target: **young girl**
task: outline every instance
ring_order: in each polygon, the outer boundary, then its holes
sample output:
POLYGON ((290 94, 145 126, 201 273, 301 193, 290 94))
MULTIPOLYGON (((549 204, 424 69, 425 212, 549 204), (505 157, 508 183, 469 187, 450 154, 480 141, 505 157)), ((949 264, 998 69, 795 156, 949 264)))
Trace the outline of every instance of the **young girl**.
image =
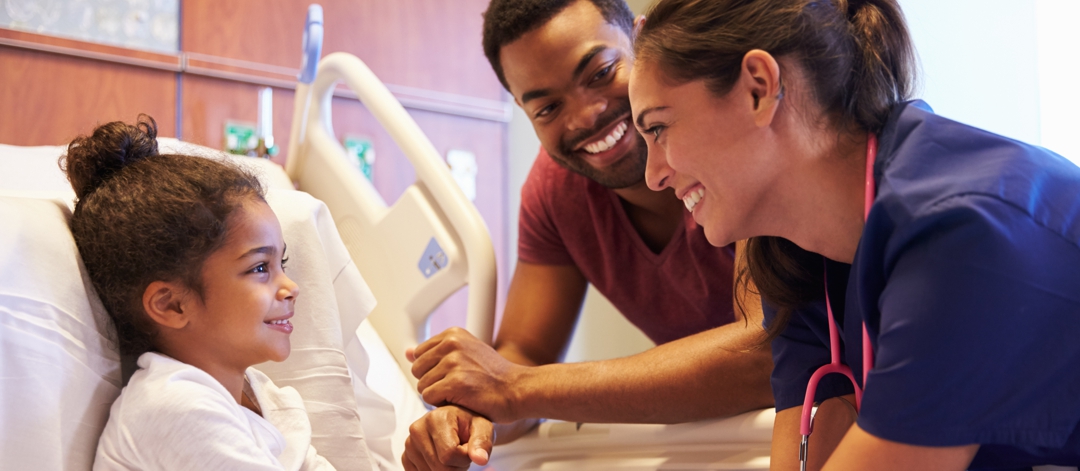
POLYGON ((1029 469, 1037 465, 1080 465, 1080 168, 1051 152, 936 116, 923 102, 910 102, 915 53, 897 0, 659 0, 638 35, 629 92, 636 124, 648 143, 647 182, 655 190, 673 187, 715 246, 750 237, 747 265, 766 306, 766 318, 774 336, 772 385, 777 408, 771 469, 792 469, 887 470, 1029 469), (810 430, 813 402, 823 401, 810 430), (857 422, 840 420, 851 416, 858 407, 857 422))
POLYGON ((279 223, 263 197, 265 191, 256 177, 234 166, 207 158, 158 154, 155 122, 147 117, 134 126, 119 122, 106 124, 72 142, 62 162, 78 199, 71 222, 73 235, 91 279, 115 325, 121 354, 138 356, 138 369, 111 409, 110 418, 99 443, 94 469, 174 469, 227 470, 334 469, 310 446, 311 430, 301 398, 293 388, 279 388, 251 366, 266 361, 282 361, 288 358, 297 285, 285 275, 285 247, 279 223))

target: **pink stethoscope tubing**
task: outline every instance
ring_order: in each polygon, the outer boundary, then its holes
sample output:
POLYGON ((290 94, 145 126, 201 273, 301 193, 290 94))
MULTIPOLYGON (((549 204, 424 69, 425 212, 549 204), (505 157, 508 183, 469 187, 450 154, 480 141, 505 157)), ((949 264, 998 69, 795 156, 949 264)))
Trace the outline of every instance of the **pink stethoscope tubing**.
MULTIPOLYGON (((800 449, 800 460, 802 469, 805 470, 808 438, 812 430, 811 416, 816 390, 822 377, 835 373, 843 374, 852 382, 856 397, 856 411, 860 410, 863 392, 854 378, 851 368, 841 362, 838 330, 829 299, 826 278, 825 283, 825 297, 829 327, 830 363, 819 367, 812 375, 808 383, 801 412, 800 431, 802 442, 800 449)), ((875 195, 874 167, 877 153, 877 137, 871 132, 868 136, 866 166, 864 212, 864 222, 868 217, 875 195)), ((862 324, 862 345, 863 385, 865 386, 868 373, 874 364, 873 351, 865 321, 862 324)))

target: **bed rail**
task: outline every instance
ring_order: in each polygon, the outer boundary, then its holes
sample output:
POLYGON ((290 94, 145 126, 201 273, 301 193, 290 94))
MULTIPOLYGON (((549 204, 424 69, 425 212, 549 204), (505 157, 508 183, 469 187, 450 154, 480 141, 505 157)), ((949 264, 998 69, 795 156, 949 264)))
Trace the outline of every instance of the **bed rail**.
POLYGON ((405 349, 415 345, 426 336, 427 316, 447 297, 467 284, 469 288, 466 329, 485 342, 491 342, 494 318, 496 285, 495 257, 488 229, 475 207, 459 189, 439 153, 388 89, 360 59, 345 53, 332 53, 321 61, 308 98, 300 97, 302 88, 298 88, 297 103, 307 111, 294 124, 287 171, 301 189, 326 202, 350 253, 371 287, 379 303, 369 318, 405 372, 411 367, 404 355, 405 349), (348 160, 332 129, 331 110, 334 86, 343 80, 388 132, 415 168, 417 181, 389 208, 371 183, 348 160))

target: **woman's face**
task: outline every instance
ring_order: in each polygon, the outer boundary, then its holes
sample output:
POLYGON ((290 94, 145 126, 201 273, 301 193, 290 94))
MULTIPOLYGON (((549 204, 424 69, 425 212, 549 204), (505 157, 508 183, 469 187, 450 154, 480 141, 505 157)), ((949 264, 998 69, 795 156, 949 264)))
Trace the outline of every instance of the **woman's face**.
POLYGON ((704 231, 711 244, 721 246, 754 235, 755 209, 766 198, 780 166, 769 146, 768 128, 758 125, 760 112, 755 95, 740 81, 723 97, 716 97, 701 79, 674 86, 653 63, 638 61, 631 76, 629 90, 635 125, 646 140, 648 151, 646 181, 655 192, 671 186, 704 231))
POLYGON ((288 357, 291 347, 289 338, 293 328, 289 320, 293 315, 298 286, 284 273, 284 258, 285 246, 279 222, 267 204, 261 201, 248 201, 231 216, 229 232, 225 244, 210 255, 202 268, 203 301, 194 303, 191 327, 210 357, 220 360, 223 367, 242 368, 267 361, 282 361, 288 357))

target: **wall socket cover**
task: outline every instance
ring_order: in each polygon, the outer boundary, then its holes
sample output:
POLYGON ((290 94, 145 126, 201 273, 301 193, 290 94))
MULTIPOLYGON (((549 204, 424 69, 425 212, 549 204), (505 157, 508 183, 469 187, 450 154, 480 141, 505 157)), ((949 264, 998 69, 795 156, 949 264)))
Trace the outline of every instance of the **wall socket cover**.
POLYGON ((467 198, 471 201, 475 201, 476 197, 476 179, 478 172, 478 168, 475 154, 469 151, 457 149, 452 149, 448 151, 446 159, 452 176, 467 198))

